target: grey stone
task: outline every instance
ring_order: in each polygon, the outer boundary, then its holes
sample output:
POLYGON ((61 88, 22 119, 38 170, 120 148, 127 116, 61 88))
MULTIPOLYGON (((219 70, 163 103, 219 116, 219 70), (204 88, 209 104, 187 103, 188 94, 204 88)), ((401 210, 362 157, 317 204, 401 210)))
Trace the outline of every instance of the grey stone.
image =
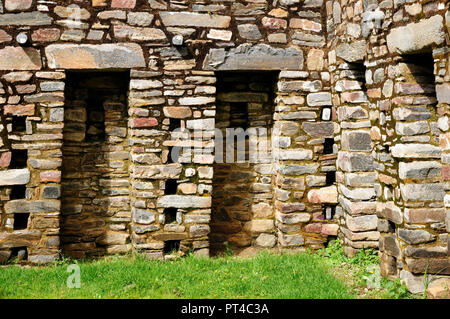
POLYGON ((205 70, 292 70, 303 69, 303 53, 300 49, 292 47, 285 48, 274 48, 265 44, 258 44, 254 45, 246 43, 239 46, 228 51, 224 49, 211 49, 205 58, 203 66, 205 70))
POLYGON ((437 183, 431 184, 401 184, 400 187, 401 195, 405 201, 443 201, 445 194, 445 192, 443 184, 437 183))
POLYGON ((424 19, 416 23, 410 23, 405 26, 392 29, 387 36, 387 43, 389 51, 393 53, 396 52, 401 54, 416 53, 428 48, 442 44, 445 40, 445 35, 443 31, 443 17, 440 15, 436 15, 426 19, 424 19))
POLYGON ((424 230, 417 230, 399 229, 398 232, 398 237, 409 244, 421 244, 433 241, 436 239, 436 236, 424 230))
POLYGON ((60 197, 61 195, 61 186, 44 186, 42 196, 47 199, 56 199, 60 197))
POLYGON ((341 146, 343 150, 360 151, 370 151, 372 148, 372 142, 370 132, 364 131, 352 130, 354 131, 343 131, 341 138, 341 146))
POLYGON ((344 60, 348 62, 354 62, 363 61, 365 56, 366 50, 366 44, 365 40, 359 40, 361 41, 357 41, 350 43, 344 43, 339 45, 336 49, 336 55, 344 60))
POLYGON ((44 13, 37 11, 32 12, 24 12, 18 13, 4 14, 0 16, 0 26, 35 26, 50 25, 53 20, 51 17, 44 13))
POLYGON ((239 35, 245 39, 256 40, 260 39, 262 36, 257 26, 253 24, 239 24, 238 27, 239 35))
POLYGON ((296 175, 311 174, 316 172, 320 165, 316 164, 311 164, 299 165, 291 164, 287 164, 285 165, 280 165, 278 169, 281 174, 288 175, 296 175))
POLYGON ((334 127, 332 122, 304 122, 302 125, 302 129, 309 135, 313 137, 333 137, 333 129, 334 127))
POLYGON ((27 184, 30 180, 30 173, 29 169, 25 168, 23 169, 12 169, 1 171, 0 172, 0 186, 11 185, 20 185, 27 184))
POLYGON ((325 92, 319 92, 317 93, 311 93, 307 95, 307 102, 309 106, 318 106, 331 105, 331 93, 325 92))
POLYGON ((193 196, 171 195, 166 195, 159 198, 158 197, 157 206, 167 208, 167 207, 184 208, 211 208, 211 197, 201 196, 193 196))
POLYGON ((366 231, 373 230, 377 230, 378 218, 376 215, 366 215, 354 217, 347 215, 346 218, 346 224, 349 229, 354 232, 366 231))
POLYGON ((342 170, 347 172, 364 171, 372 171, 374 167, 372 155, 368 154, 360 153, 354 153, 342 151, 338 153, 338 158, 337 162, 339 166, 342 170))
POLYGON ((9 214, 16 213, 30 213, 53 212, 59 212, 61 207, 60 200, 40 200, 30 201, 19 199, 21 200, 12 200, 6 203, 4 207, 5 207, 5 212, 9 214))
POLYGON ((442 170, 442 166, 439 162, 433 161, 416 161, 412 162, 399 162, 399 177, 402 179, 425 179, 429 178, 440 177, 442 170))
POLYGON ((155 216, 153 212, 143 209, 135 208, 134 207, 132 211, 133 213, 132 217, 134 222, 141 224, 150 224, 154 222, 155 220, 155 216))

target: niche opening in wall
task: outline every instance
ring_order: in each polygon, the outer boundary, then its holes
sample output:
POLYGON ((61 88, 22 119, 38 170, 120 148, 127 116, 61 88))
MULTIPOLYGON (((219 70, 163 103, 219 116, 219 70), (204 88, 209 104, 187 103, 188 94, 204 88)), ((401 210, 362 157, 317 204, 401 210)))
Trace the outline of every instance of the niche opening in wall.
POLYGON ((332 154, 333 152, 334 138, 325 138, 323 152, 325 154, 332 154))
POLYGON ((26 168, 27 166, 27 150, 13 149, 11 151, 11 161, 9 167, 9 168, 14 169, 26 168))
POLYGON ((20 199, 24 199, 26 196, 26 185, 14 185, 11 187, 10 200, 20 199))
POLYGON ((23 246, 25 247, 13 247, 11 250, 11 254, 9 258, 9 260, 23 261, 28 259, 28 254, 27 247, 23 246))
POLYGON ((24 116, 13 116, 12 119, 12 131, 17 133, 18 132, 25 132, 26 130, 26 117, 24 116))
POLYGON ((167 179, 165 183, 165 195, 169 195, 176 194, 178 184, 176 179, 167 179))
POLYGON ((27 228, 28 224, 29 216, 31 214, 27 213, 15 213, 14 216, 14 220, 13 229, 16 230, 22 230, 27 228))
POLYGON ((165 208, 163 212, 165 219, 165 224, 171 224, 176 222, 177 220, 177 215, 178 209, 173 207, 169 207, 171 208, 165 208))
POLYGON ((168 240, 164 242, 164 251, 163 249, 164 254, 168 254, 179 251, 180 247, 180 240, 168 240))
POLYGON ((367 93, 367 84, 365 75, 366 73, 366 68, 365 64, 363 62, 359 63, 349 63, 349 65, 351 69, 353 74, 353 78, 359 82, 360 82, 360 89, 365 93, 367 93))

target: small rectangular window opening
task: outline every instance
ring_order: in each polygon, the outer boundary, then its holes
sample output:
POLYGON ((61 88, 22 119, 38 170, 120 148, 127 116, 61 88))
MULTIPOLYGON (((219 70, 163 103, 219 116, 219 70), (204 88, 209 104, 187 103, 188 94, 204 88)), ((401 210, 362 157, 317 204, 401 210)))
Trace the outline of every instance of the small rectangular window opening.
POLYGON ((14 216, 14 222, 13 229, 16 230, 21 230, 26 229, 28 225, 29 213, 15 213, 14 216))

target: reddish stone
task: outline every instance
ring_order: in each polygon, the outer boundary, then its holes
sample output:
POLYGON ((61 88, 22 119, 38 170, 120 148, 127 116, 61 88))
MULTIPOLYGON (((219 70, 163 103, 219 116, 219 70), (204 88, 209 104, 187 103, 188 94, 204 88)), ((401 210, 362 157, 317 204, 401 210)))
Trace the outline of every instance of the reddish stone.
POLYGON ((341 97, 342 101, 343 102, 356 103, 360 103, 367 102, 367 98, 364 92, 358 91, 356 92, 346 92, 342 93, 341 97))
POLYGON ((337 236, 338 234, 339 225, 335 224, 323 224, 322 227, 321 233, 325 235, 337 236))
POLYGON ((60 30, 56 28, 45 28, 43 29, 39 29, 34 31, 31 36, 33 41, 40 42, 53 42, 58 40, 60 36, 60 30))
POLYGON ((97 7, 106 6, 107 5, 106 0, 92 0, 92 5, 93 7, 97 7))
POLYGON ((309 224, 305 226, 305 230, 306 232, 315 233, 321 233, 322 227, 322 225, 320 224, 309 224))
POLYGON ((134 118, 132 121, 132 127, 148 127, 157 126, 158 124, 158 120, 155 118, 134 118))
POLYGON ((16 88, 17 93, 21 94, 32 93, 36 91, 36 85, 32 84, 26 84, 24 85, 17 85, 16 88))
POLYGON ((136 4, 136 0, 112 0, 111 7, 114 8, 131 9, 133 9, 134 8, 136 4))
POLYGON ((321 24, 310 20, 294 18, 290 20, 290 28, 298 28, 309 31, 320 32, 322 28, 321 24))
POLYGON ((11 159, 11 152, 5 152, 1 154, 0 159, 0 167, 8 167, 10 163, 11 159))
POLYGON ((6 105, 4 106, 4 110, 5 114, 9 114, 18 116, 33 115, 34 115, 35 105, 33 104, 28 104, 26 105, 6 105))
POLYGON ((40 177, 42 182, 60 182, 61 180, 61 172, 59 171, 44 171, 40 173, 40 177))
POLYGON ((446 165, 442 167, 442 174, 443 180, 447 181, 450 180, 450 165, 446 165))
POLYGON ((367 94, 369 98, 381 98, 381 89, 379 88, 374 88, 376 89, 371 89, 367 90, 367 94))
POLYGON ((0 30, 0 43, 9 42, 13 39, 12 38, 8 33, 3 30, 0 30))
POLYGON ((262 20, 262 23, 264 27, 271 29, 277 29, 281 28, 285 29, 287 26, 287 21, 282 19, 272 18, 268 17, 264 17, 262 20))

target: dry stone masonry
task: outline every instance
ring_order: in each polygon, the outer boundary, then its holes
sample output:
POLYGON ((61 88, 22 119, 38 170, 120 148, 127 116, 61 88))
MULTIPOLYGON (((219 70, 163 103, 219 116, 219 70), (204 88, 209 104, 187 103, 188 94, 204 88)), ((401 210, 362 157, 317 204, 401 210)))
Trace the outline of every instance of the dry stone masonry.
POLYGON ((149 258, 173 258, 173 252, 212 256, 230 249, 236 254, 250 255, 261 249, 296 251, 321 248, 338 237, 349 256, 366 247, 379 249, 382 275, 403 278, 411 292, 422 292, 424 272, 435 278, 450 276, 450 175, 450 7, 446 0, 79 0, 75 1, 1 0, 0 13, 0 263, 16 259, 35 264, 52 262, 60 253, 80 258, 138 251, 149 258), (241 129, 246 152, 239 157, 239 143, 228 145, 225 140, 234 140, 241 129))

